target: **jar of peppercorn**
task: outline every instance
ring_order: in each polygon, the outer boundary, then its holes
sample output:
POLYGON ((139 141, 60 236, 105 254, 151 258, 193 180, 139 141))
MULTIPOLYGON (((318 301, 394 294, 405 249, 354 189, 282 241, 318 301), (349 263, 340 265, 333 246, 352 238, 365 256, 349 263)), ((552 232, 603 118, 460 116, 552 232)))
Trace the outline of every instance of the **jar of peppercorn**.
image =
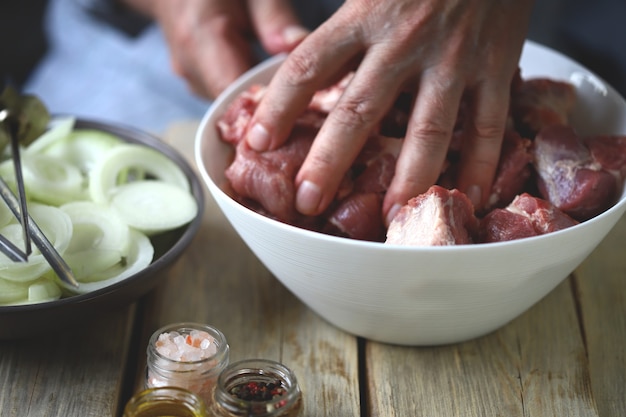
POLYGON ((211 400, 213 390, 219 374, 229 364, 229 347, 224 336, 221 331, 209 325, 194 323, 179 323, 166 326, 156 331, 150 339, 147 349, 147 363, 145 388, 168 387, 178 387, 186 389, 198 395, 208 406, 211 400))
POLYGON ((294 417, 299 416, 303 408, 301 391, 294 373, 281 363, 264 359, 248 359, 233 363, 225 368, 219 376, 214 390, 212 403, 209 408, 209 415, 216 417, 239 417, 243 416, 274 417, 294 417))

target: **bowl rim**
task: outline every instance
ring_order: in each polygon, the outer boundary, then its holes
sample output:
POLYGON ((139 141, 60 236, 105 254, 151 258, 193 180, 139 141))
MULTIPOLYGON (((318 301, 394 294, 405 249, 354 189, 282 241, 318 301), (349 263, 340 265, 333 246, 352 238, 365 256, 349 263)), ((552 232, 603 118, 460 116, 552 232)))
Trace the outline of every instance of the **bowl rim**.
POLYGON ((205 206, 204 190, 198 176, 184 157, 173 147, 152 134, 129 125, 90 118, 84 118, 66 115, 56 115, 53 117, 75 117, 75 129, 92 129, 99 130, 117 135, 124 141, 146 145, 164 154, 182 169, 190 184, 190 190, 198 206, 198 212, 192 221, 180 227, 185 229, 170 248, 160 256, 152 261, 148 267, 120 281, 94 291, 44 302, 27 304, 5 305, 0 305, 0 317, 5 313, 31 312, 41 310, 46 310, 60 308, 69 304, 78 304, 105 297, 128 284, 129 281, 148 275, 152 275, 172 263, 184 250, 188 243, 198 231, 202 222, 205 206))

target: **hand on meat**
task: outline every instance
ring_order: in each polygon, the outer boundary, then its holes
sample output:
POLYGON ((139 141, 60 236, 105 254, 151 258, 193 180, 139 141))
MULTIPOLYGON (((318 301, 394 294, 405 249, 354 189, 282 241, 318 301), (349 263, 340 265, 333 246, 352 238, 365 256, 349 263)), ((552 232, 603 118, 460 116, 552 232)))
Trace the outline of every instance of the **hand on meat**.
MULTIPOLYGON (((465 194, 457 190, 460 154, 463 148, 465 114, 461 112, 445 164, 437 183, 426 192, 413 197, 397 213, 387 231, 387 243, 415 245, 444 245, 509 240, 538 235, 571 226, 592 216, 613 204, 626 176, 626 136, 601 134, 581 138, 570 126, 562 124, 572 109, 573 100, 556 100, 553 91, 571 91, 560 97, 570 96, 572 87, 559 81, 535 78, 515 81, 511 93, 511 113, 504 133, 496 175, 487 200, 482 209, 476 210, 465 194), (523 138, 517 129, 526 130, 530 119, 538 133, 523 138), (532 95, 532 100, 519 105, 532 95), (476 232, 478 218, 481 225, 476 232)), ((276 149, 260 152, 251 149, 245 138, 246 129, 267 88, 253 84, 233 100, 216 124, 222 140, 234 147, 234 158, 225 173, 235 198, 252 209, 283 222, 332 235, 364 240, 383 241, 386 229, 382 216, 382 201, 392 181, 403 142, 394 133, 407 131, 407 106, 400 99, 370 136, 341 182, 333 202, 318 216, 305 216, 295 209, 296 190, 295 178, 326 118, 348 84, 349 76, 333 86, 316 92, 307 108, 298 118, 288 140, 276 149)))
POLYGON ((484 0, 444 1, 390 0, 386 1, 352 0, 346 2, 330 19, 295 48, 274 77, 252 120, 247 139, 249 146, 258 151, 277 148, 286 141, 296 120, 306 107, 315 92, 339 80, 352 69, 355 73, 315 140, 311 149, 296 177, 296 207, 300 213, 319 215, 331 204, 342 179, 364 145, 369 135, 382 120, 402 92, 410 92, 414 98, 404 143, 397 164, 394 177, 383 202, 383 212, 388 220, 410 198, 426 191, 439 177, 447 154, 462 98, 468 99, 470 104, 460 166, 458 187, 478 205, 487 200, 497 166, 507 115, 511 81, 517 68, 531 7, 531 1, 484 0))

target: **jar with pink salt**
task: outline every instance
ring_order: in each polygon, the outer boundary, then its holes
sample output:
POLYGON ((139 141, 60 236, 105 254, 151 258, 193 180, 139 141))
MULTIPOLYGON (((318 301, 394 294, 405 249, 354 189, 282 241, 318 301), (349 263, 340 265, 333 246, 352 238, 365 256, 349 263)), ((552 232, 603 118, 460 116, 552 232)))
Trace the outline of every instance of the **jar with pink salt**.
POLYGON ((178 323, 163 327, 155 332, 151 337, 148 344, 147 351, 146 388, 165 387, 178 387, 186 389, 198 395, 208 407, 211 401, 213 388, 221 371, 229 364, 229 348, 225 336, 217 329, 209 325, 194 323, 178 323))

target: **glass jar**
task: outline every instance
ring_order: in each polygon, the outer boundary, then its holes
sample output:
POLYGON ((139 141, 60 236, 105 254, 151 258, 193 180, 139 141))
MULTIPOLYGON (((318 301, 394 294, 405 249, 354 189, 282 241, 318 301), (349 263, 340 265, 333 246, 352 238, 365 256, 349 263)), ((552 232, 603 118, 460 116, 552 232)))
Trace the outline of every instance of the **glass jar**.
POLYGON ((217 417, 261 416, 266 417, 294 417, 299 416, 303 408, 301 391, 294 373, 288 368, 282 364, 274 361, 262 359, 247 359, 232 364, 225 368, 218 378, 209 412, 210 416, 217 417))
POLYGON ((157 417, 166 416, 189 417, 206 417, 207 415, 205 404, 199 396, 187 390, 176 387, 161 387, 159 388, 153 388, 142 391, 131 398, 125 407, 123 417, 157 417))
POLYGON ((229 347, 223 334, 217 329, 208 325, 193 323, 178 323, 166 326, 158 330, 151 336, 147 349, 146 388, 173 386, 184 388, 200 396, 207 406, 210 402, 212 392, 219 374, 229 363, 229 347))

